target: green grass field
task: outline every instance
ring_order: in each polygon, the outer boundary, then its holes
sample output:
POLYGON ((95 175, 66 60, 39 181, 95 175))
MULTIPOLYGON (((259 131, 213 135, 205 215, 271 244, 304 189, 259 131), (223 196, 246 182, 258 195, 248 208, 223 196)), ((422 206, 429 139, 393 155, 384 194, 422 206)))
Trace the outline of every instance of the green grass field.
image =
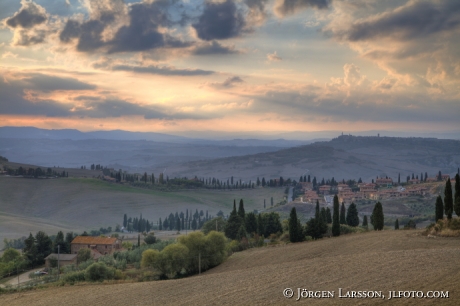
POLYGON ((3 238, 17 238, 42 230, 51 235, 56 234, 59 230, 68 231, 81 231, 94 229, 121 224, 125 213, 133 217, 138 216, 142 213, 143 217, 155 223, 172 213, 188 210, 208 211, 209 215, 216 215, 219 210, 229 214, 233 206, 233 200, 243 199, 246 211, 262 210, 264 198, 268 204, 272 195, 277 202, 283 199, 284 188, 258 188, 251 190, 214 190, 202 189, 173 191, 169 192, 137 188, 102 181, 97 179, 83 178, 49 179, 33 179, 6 177, 0 177, 0 243, 3 244, 3 238))

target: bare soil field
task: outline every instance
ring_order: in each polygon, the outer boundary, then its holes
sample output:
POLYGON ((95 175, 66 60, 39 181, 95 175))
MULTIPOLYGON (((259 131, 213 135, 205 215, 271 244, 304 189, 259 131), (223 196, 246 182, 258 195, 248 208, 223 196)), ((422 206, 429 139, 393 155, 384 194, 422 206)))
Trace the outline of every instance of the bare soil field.
POLYGON ((405 231, 401 230, 364 233, 282 246, 253 249, 235 254, 221 265, 198 276, 174 280, 137 283, 87 285, 56 287, 6 295, 2 296, 2 304, 9 305, 133 305, 294 305, 298 303, 337 305, 426 305, 430 304, 457 305, 460 298, 460 289, 458 285, 460 278, 460 238, 441 238, 431 239, 420 235, 420 231, 405 231), (404 298, 388 300, 389 291, 400 291, 408 290, 423 291, 449 291, 449 299, 404 298), (369 299, 339 298, 339 288, 342 288, 342 294, 350 290, 361 291, 381 291, 385 298, 369 299), (298 287, 311 291, 322 290, 334 291, 334 298, 314 298, 302 299, 296 303, 298 287), (283 297, 284 288, 292 288, 295 296, 290 299, 283 297))
POLYGON ((133 217, 137 217, 142 213, 143 217, 156 223, 159 218, 163 219, 171 213, 189 210, 201 210, 215 216, 220 209, 227 215, 231 211, 234 199, 243 199, 247 212, 255 209, 262 210, 264 198, 268 204, 273 195, 275 202, 282 201, 284 193, 284 188, 258 188, 251 190, 208 190, 204 189, 169 192, 134 188, 95 179, 73 178, 51 179, 37 179, 19 178, 0 176, 0 248, 4 238, 18 238, 40 230, 44 231, 49 235, 55 235, 59 230, 81 232, 85 230, 97 229, 110 226, 115 229, 116 224, 121 224, 125 213, 133 217))

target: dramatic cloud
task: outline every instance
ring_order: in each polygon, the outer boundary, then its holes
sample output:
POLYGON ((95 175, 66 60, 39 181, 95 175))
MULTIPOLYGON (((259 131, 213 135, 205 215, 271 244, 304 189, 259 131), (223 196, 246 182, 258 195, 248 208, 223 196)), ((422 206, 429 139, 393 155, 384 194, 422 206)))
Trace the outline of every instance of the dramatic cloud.
POLYGON ((91 52, 103 48, 105 52, 110 53, 143 51, 165 47, 181 48, 190 46, 190 43, 184 42, 179 39, 173 37, 161 30, 161 27, 168 27, 182 22, 179 20, 173 21, 168 14, 168 9, 172 3, 171 1, 161 0, 162 1, 136 3, 129 6, 129 11, 126 17, 130 21, 126 24, 121 24, 125 17, 122 4, 114 7, 109 6, 97 7, 98 14, 94 14, 89 20, 82 22, 74 20, 68 20, 59 37, 62 43, 69 43, 74 39, 78 39, 77 50, 83 52, 91 52))
POLYGON ((386 37, 403 41, 416 39, 441 32, 449 31, 460 27, 460 2, 456 0, 445 0, 429 2, 425 1, 412 1, 408 4, 392 11, 377 15, 354 22, 349 28, 337 30, 335 36, 351 41, 355 41, 374 40, 386 37))
POLYGON ((46 26, 46 22, 48 19, 45 9, 36 3, 23 0, 21 3, 21 7, 19 11, 15 13, 13 17, 5 19, 5 24, 14 32, 13 41, 13 45, 20 46, 28 46, 43 43, 49 31, 46 26))
POLYGON ((234 76, 226 79, 224 82, 220 83, 214 83, 208 84, 212 87, 219 89, 224 89, 233 87, 235 84, 245 82, 238 76, 234 76))
POLYGON ((205 7, 203 13, 199 18, 198 22, 192 25, 200 39, 209 41, 217 39, 227 39, 239 36, 242 32, 245 25, 245 21, 243 15, 237 8, 233 0, 227 0, 221 3, 216 3, 208 1, 205 3, 205 7))
POLYGON ((69 78, 52 76, 47 75, 38 73, 32 73, 28 74, 22 75, 20 83, 24 86, 25 89, 41 91, 46 92, 62 90, 92 90, 97 87, 91 84, 85 83, 73 78, 69 78))
POLYGON ((221 44, 217 41, 213 40, 212 42, 200 44, 195 47, 192 52, 192 54, 197 55, 217 55, 232 54, 236 54, 241 53, 237 50, 236 50, 234 46, 226 46, 221 44))
POLYGON ((37 74, 33 74, 24 78, 4 78, 0 79, 0 92, 2 92, 2 98, 0 101, 0 113, 11 115, 29 115, 53 117, 78 117, 101 118, 109 118, 127 116, 142 116, 146 119, 177 119, 192 118, 196 119, 201 118, 201 115, 172 112, 153 105, 142 105, 107 96, 78 96, 75 98, 76 104, 64 103, 49 99, 44 99, 30 91, 37 90, 45 92, 49 91, 66 90, 80 90, 95 89, 95 87, 78 81, 73 79, 37 74))
POLYGON ((294 14, 302 10, 309 8, 309 7, 319 9, 328 9, 331 0, 277 0, 275 6, 275 12, 278 16, 283 17, 294 14))
POLYGON ((268 0, 245 0, 244 3, 248 6, 249 10, 247 17, 247 22, 251 24, 252 25, 261 25, 265 22, 268 17, 268 15, 265 9, 266 6, 268 2, 268 0))
POLYGON ((141 73, 161 75, 170 76, 190 76, 209 75, 214 73, 214 71, 210 71, 198 69, 177 69, 173 67, 163 66, 164 67, 149 65, 151 66, 141 66, 119 65, 115 65, 110 68, 115 71, 131 71, 137 73, 141 73))
POLYGON ((29 29, 37 25, 44 23, 47 19, 46 13, 43 7, 33 2, 26 1, 26 0, 21 1, 22 6, 19 12, 15 13, 13 17, 6 19, 6 23, 9 27, 14 28, 19 28, 29 29))

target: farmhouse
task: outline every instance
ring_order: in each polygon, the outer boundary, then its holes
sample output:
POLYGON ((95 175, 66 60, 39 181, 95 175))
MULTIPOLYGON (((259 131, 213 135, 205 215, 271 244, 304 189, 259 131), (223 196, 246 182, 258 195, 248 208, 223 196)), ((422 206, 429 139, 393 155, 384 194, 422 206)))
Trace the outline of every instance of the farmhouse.
POLYGON ((57 253, 52 253, 46 257, 45 260, 45 265, 47 269, 57 266, 57 261, 59 258, 59 265, 60 267, 68 265, 75 264, 77 259, 77 254, 59 254, 59 257, 57 253), (53 259, 54 261, 55 259, 56 263, 56 265, 52 264, 53 259))
POLYGON ((80 249, 84 248, 88 248, 92 250, 96 251, 103 255, 111 253, 121 248, 120 244, 120 240, 116 238, 104 237, 81 236, 77 236, 71 243, 71 254, 77 254, 80 249))
POLYGON ((382 186, 391 187, 393 183, 393 180, 390 178, 377 178, 375 182, 376 185, 382 186))
POLYGON ((331 186, 329 185, 323 185, 319 187, 319 193, 326 195, 329 194, 330 190, 331 190, 331 186))

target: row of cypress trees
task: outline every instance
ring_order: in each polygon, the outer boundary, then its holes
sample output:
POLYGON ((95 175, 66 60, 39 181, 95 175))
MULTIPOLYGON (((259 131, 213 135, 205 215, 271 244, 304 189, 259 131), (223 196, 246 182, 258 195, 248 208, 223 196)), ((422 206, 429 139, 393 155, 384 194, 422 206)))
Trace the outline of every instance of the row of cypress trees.
POLYGON ((446 181, 444 192, 444 203, 441 195, 438 195, 435 206, 435 217, 436 221, 444 219, 444 213, 448 220, 452 219, 453 212, 460 217, 460 177, 458 172, 455 177, 455 193, 453 198, 452 193, 452 186, 450 178, 446 181))
MULTIPOLYGON (((314 239, 322 238, 327 232, 328 228, 327 224, 332 222, 332 236, 339 236, 341 231, 340 226, 345 225, 355 227, 359 225, 359 218, 357 208, 355 204, 351 203, 347 210, 343 202, 340 207, 338 197, 336 194, 333 201, 333 212, 332 216, 329 208, 319 208, 319 203, 317 200, 315 211, 315 217, 310 219, 306 224, 305 228, 303 228, 299 221, 295 207, 292 207, 289 220, 289 237, 291 242, 299 242, 304 240, 305 236, 310 236, 314 239)), ((382 230, 384 225, 384 216, 381 202, 377 202, 370 217, 374 230, 382 230)), ((362 225, 367 228, 368 222, 367 216, 364 216, 362 225)))

